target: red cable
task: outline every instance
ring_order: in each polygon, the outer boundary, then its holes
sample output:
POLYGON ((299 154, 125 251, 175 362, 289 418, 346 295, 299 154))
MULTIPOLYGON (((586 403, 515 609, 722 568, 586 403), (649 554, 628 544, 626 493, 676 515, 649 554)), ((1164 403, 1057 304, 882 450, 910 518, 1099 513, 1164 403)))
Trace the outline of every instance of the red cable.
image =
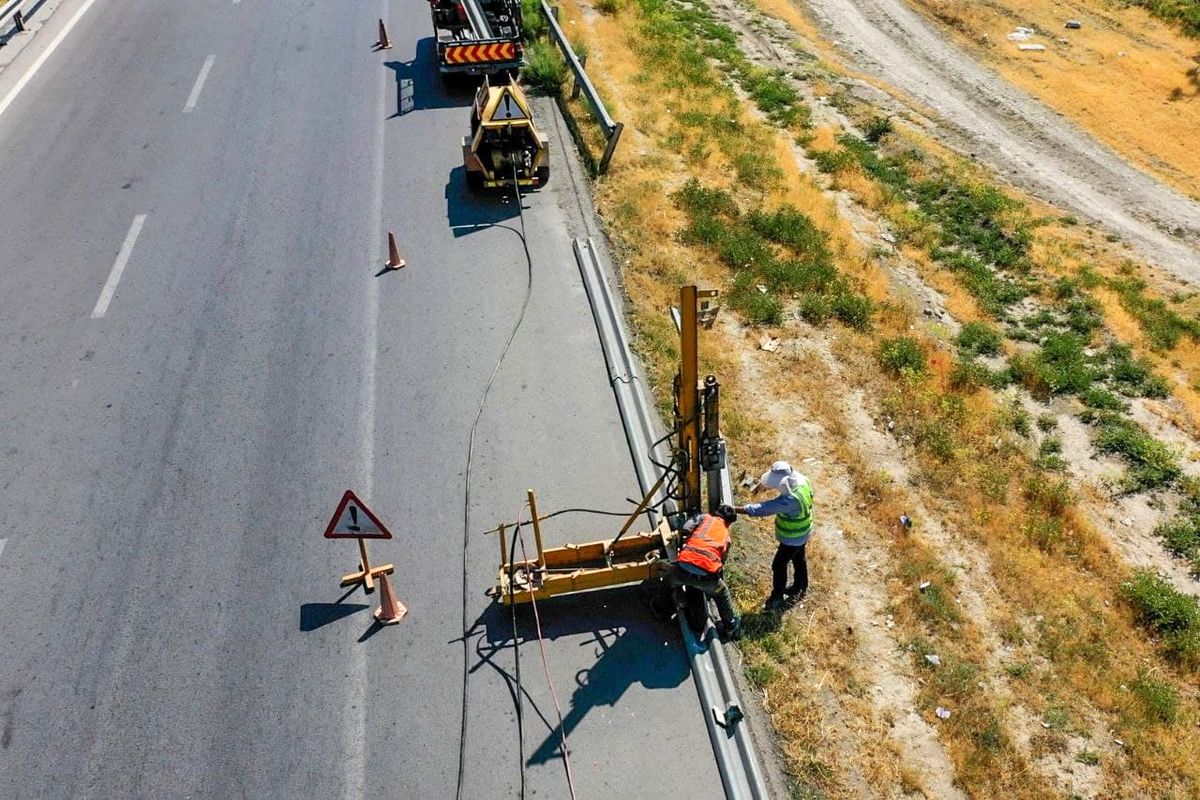
MULTIPOLYGON (((535 619, 535 625, 544 672, 553 701, 559 724, 562 746, 562 754, 568 788, 571 800, 577 800, 574 786, 573 775, 569 758, 567 735, 560 703, 550 674, 545 646, 535 594, 533 590, 532 577, 530 577, 530 597, 535 619)), ((521 548, 523 560, 528 564, 528 559, 521 530, 521 514, 528 506, 527 502, 518 513, 515 533, 521 548)))

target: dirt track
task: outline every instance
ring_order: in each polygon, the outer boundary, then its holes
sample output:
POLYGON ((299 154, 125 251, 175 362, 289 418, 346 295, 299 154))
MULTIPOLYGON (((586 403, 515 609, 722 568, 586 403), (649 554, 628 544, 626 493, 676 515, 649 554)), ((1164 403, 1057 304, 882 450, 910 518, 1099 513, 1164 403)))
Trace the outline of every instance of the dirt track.
POLYGON ((1014 184, 1064 209, 1096 222, 1121 237, 1146 258, 1194 284, 1200 284, 1200 205, 1128 164, 1122 158, 1054 112, 991 72, 949 41, 901 0, 803 0, 829 35, 857 67, 910 95, 938 117, 939 136, 961 152, 971 154, 1014 184))

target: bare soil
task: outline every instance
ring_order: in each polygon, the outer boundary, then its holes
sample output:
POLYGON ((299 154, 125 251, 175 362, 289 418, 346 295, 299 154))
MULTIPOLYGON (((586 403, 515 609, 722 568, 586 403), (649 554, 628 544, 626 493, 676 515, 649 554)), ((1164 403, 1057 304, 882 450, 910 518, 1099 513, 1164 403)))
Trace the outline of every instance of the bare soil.
POLYGON ((937 121, 933 132, 949 146, 992 167, 1000 177, 1060 208, 1101 225, 1132 245, 1142 256, 1194 284, 1200 283, 1200 204, 1141 171, 1033 97, 1011 85, 954 44, 902 0, 805 0, 805 5, 847 62, 915 101, 920 109, 937 121))

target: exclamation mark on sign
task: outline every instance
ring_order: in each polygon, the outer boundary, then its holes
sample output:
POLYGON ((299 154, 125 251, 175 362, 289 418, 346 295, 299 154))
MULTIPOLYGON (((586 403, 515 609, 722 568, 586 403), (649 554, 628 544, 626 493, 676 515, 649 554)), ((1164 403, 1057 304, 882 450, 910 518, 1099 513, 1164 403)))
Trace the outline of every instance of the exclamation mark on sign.
POLYGON ((351 505, 349 508, 352 524, 347 528, 352 532, 360 532, 361 529, 358 523, 358 510, 356 506, 351 505))

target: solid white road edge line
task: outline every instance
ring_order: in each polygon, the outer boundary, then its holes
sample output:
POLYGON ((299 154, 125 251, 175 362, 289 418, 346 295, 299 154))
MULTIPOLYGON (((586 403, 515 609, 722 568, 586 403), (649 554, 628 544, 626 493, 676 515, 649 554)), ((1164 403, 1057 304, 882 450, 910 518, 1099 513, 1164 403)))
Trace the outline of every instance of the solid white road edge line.
POLYGON ((195 107, 206 80, 215 60, 215 54, 210 54, 206 59, 201 69, 185 105, 183 113, 190 113, 195 107))
POLYGON ((4 113, 30 80, 71 31, 89 8, 94 4, 95 0, 87 0, 56 36, 9 92, 0 102, 0 116, 4 113))
POLYGON ((147 214, 138 214, 134 219, 94 308, 90 317, 94 319, 102 318, 105 314, 109 305, 147 217, 147 214))
POLYGON ((0 555, 2 555, 5 546, 7 541, 7 539, 0 539, 0 555))

